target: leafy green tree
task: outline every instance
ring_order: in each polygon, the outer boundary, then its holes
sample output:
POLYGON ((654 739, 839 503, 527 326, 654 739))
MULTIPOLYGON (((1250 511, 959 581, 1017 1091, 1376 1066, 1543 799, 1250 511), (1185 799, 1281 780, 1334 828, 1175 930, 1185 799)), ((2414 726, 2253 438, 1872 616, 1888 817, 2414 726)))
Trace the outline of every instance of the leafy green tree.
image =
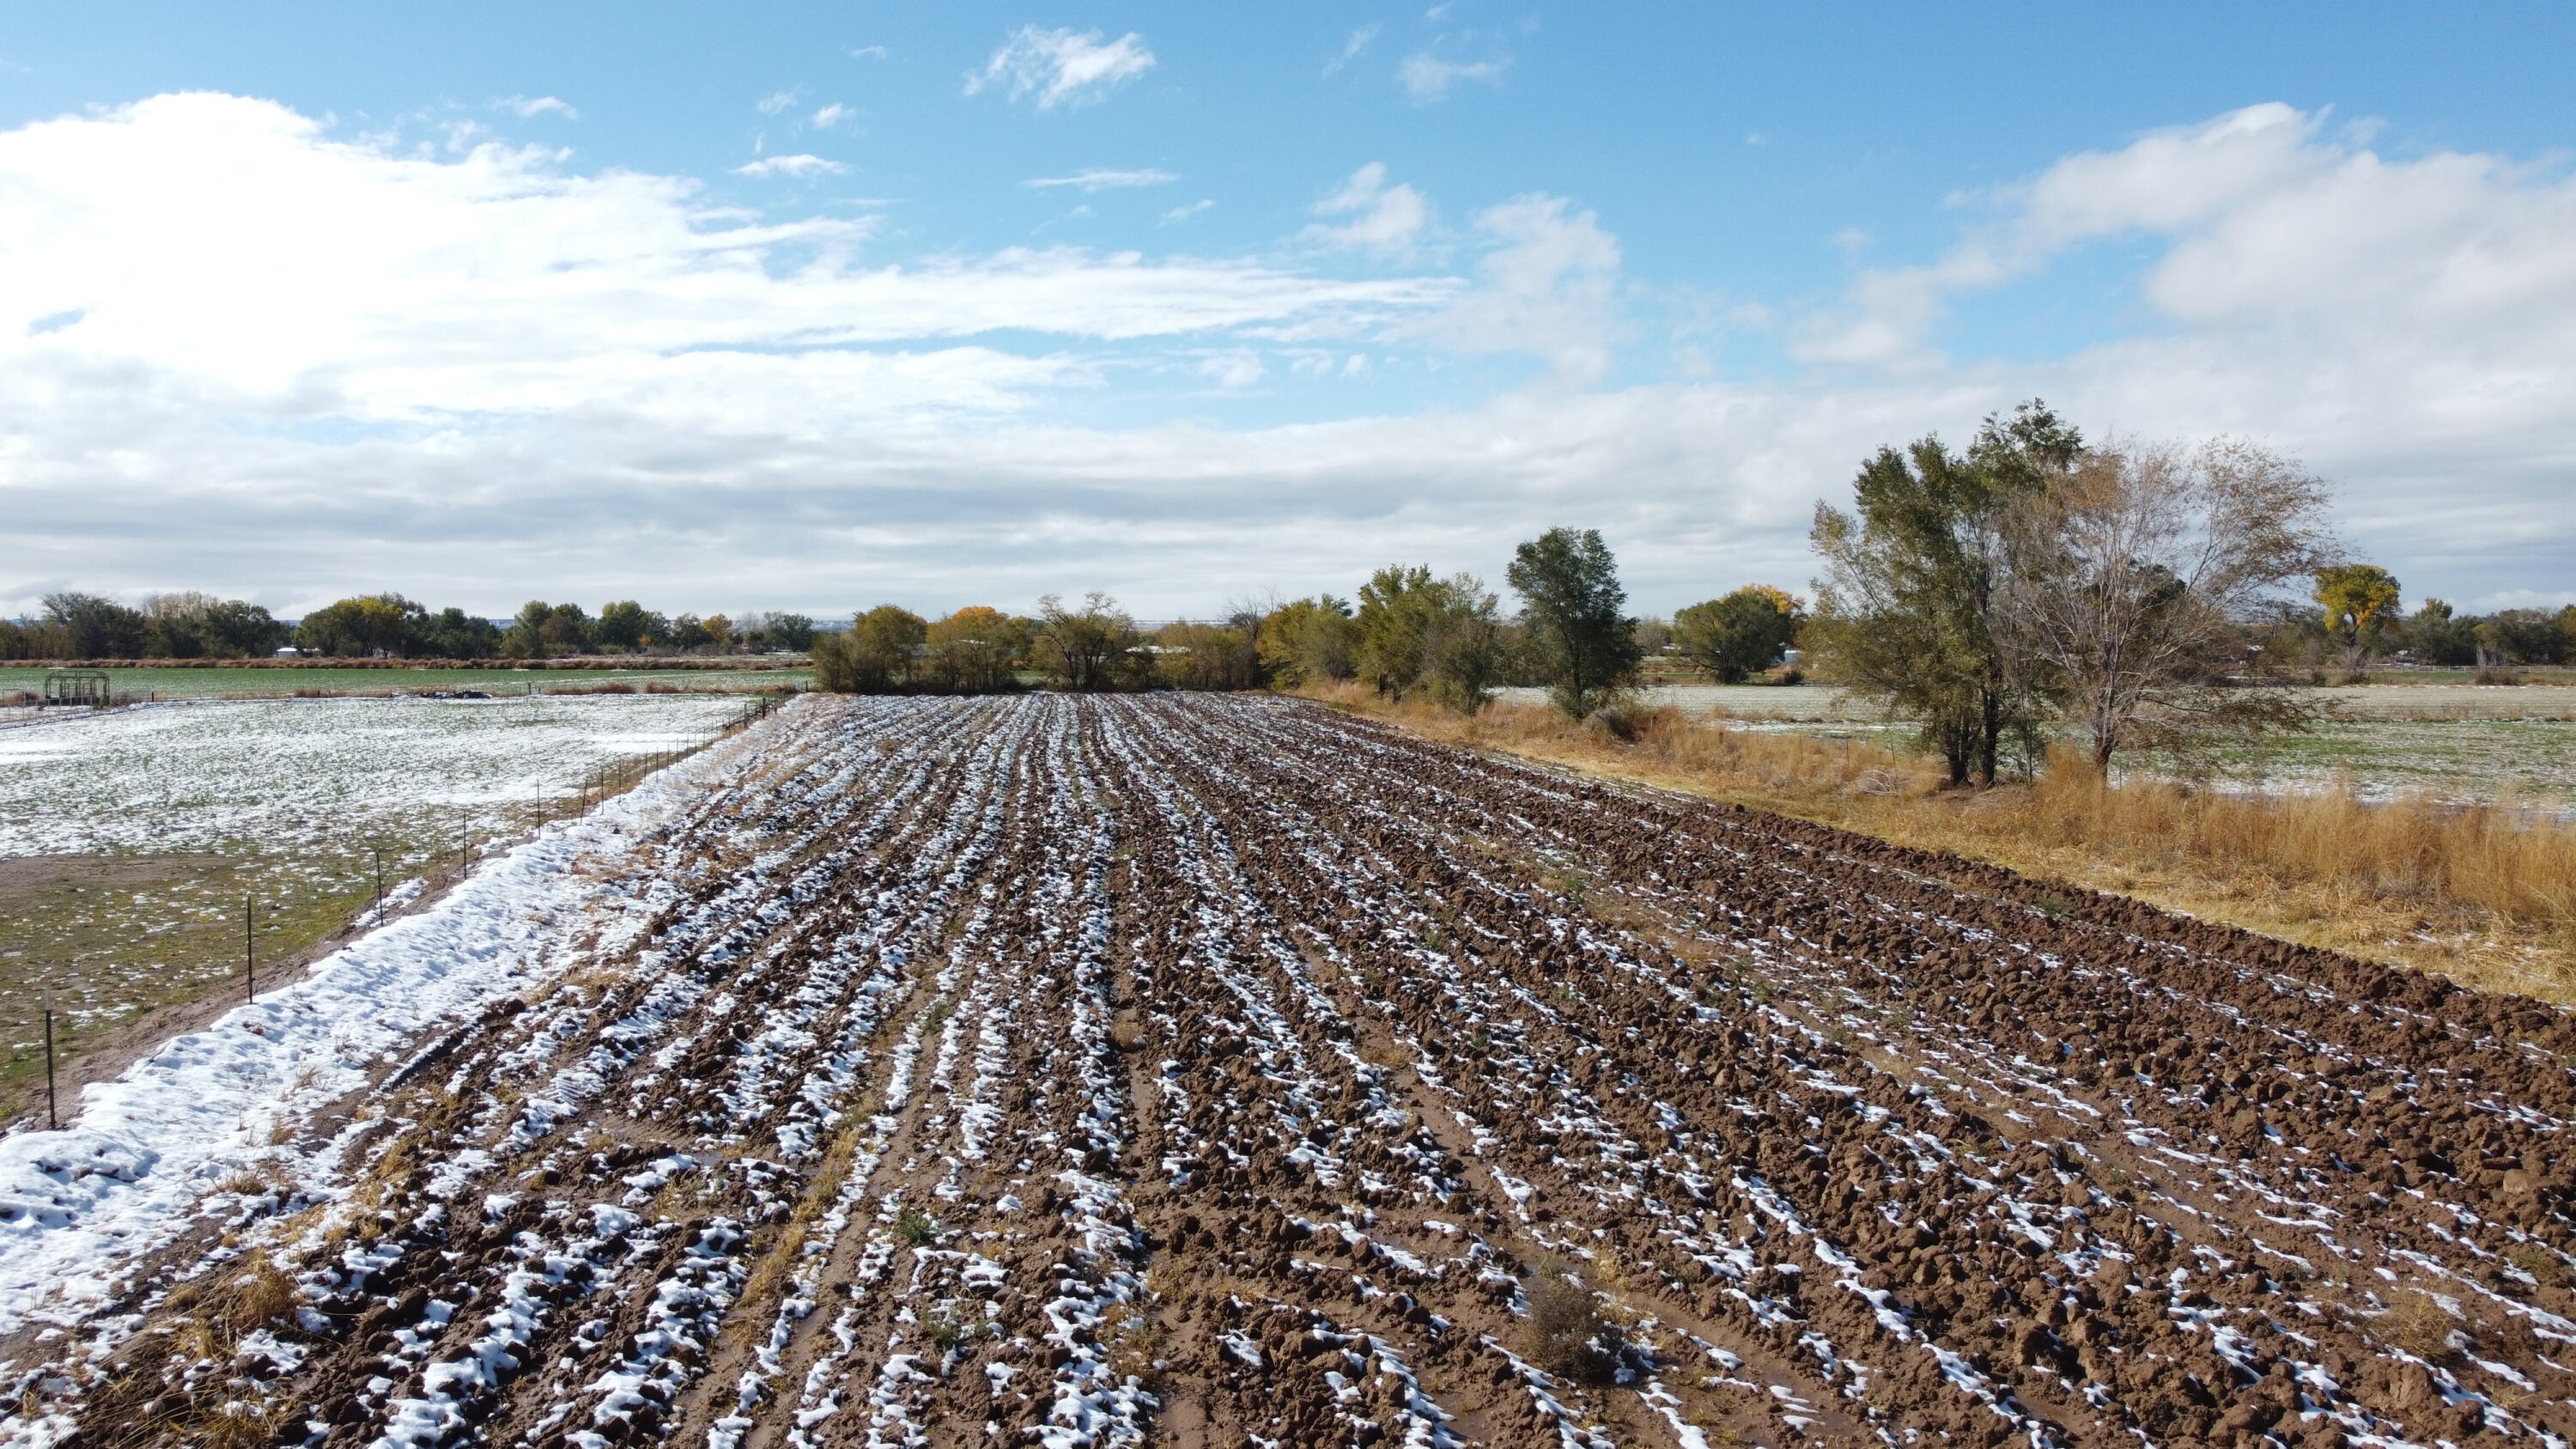
POLYGON ((811 648, 817 632, 814 622, 809 616, 788 612, 749 613, 735 625, 734 633, 754 652, 772 651, 801 652, 811 648))
POLYGON ((632 652, 656 643, 669 644, 673 630, 669 620, 642 607, 636 600, 626 600, 605 604, 593 624, 591 635, 595 644, 607 650, 632 652))
POLYGON ((1128 680, 1132 665, 1129 652, 1137 645, 1135 623, 1110 596, 1095 590, 1087 594, 1080 609, 1068 608, 1059 595, 1045 595, 1040 601, 1039 626, 1032 647, 1033 658, 1057 688, 1083 693, 1113 689, 1128 680))
POLYGON ((1641 657, 1633 620, 1624 616, 1625 592, 1618 579, 1614 559, 1597 530, 1555 529, 1519 547, 1505 577, 1524 602, 1523 616, 1542 659, 1554 702, 1570 717, 1581 720, 1605 703, 1614 691, 1632 682, 1641 657))
POLYGON ((2398 630, 2400 642, 2418 663, 2449 667, 2473 665, 2477 660, 2476 619, 2457 616, 2452 605, 2438 598, 2426 598, 2398 630))
POLYGON ((468 613, 461 608, 450 606, 424 621, 419 627, 417 641, 421 653, 432 657, 452 659, 489 659, 499 651, 502 631, 488 619, 468 613))
POLYGON ((1781 590, 1751 584, 1723 597, 1690 606, 1676 613, 1671 628, 1673 643, 1683 657, 1727 684, 1736 684, 1781 662, 1795 635, 1796 603, 1781 590))
POLYGON ((2562 662, 2563 638, 2559 617, 2534 609, 2503 610, 2486 618, 2475 626, 2475 636, 2482 652, 2481 666, 2491 661, 2525 665, 2544 665, 2562 662))
POLYGON ((2386 569, 2371 564, 2347 563, 2317 569, 2313 597, 2321 609, 2327 634, 2343 649, 2347 674, 2359 674, 2365 655, 2388 636, 2399 615, 2400 585, 2386 569))
POLYGON ((1382 567, 1361 588, 1354 624, 1357 672, 1377 693, 1400 701, 1426 671, 1431 627, 1445 603, 1443 586, 1434 579, 1427 565, 1382 567))
POLYGON ((1494 686, 1505 677, 1510 663, 1496 596, 1474 575, 1463 572, 1437 584, 1424 641, 1424 683, 1437 704, 1460 714, 1475 714, 1491 701, 1494 686))
POLYGON ((1925 742, 1943 756, 1952 784, 1993 783, 2006 736, 2035 729, 2039 687, 2011 672, 1997 636, 1996 606, 2005 568, 2005 519, 2013 503, 2041 485, 2031 451, 2059 448, 2053 418, 2017 418, 2038 444, 2016 443, 2003 425, 1988 419, 1996 444, 1986 464, 1951 452, 1935 436, 1922 438, 1903 451, 1882 447, 1855 478, 1855 511, 1851 515, 1819 502, 1809 539, 1824 562, 1811 638, 1819 664, 1847 687, 1881 701, 1892 712, 1921 720, 1925 742))
POLYGON ((44 597, 45 622, 60 628, 67 657, 80 659, 140 658, 149 633, 149 619, 139 610, 96 595, 78 592, 61 592, 44 597))

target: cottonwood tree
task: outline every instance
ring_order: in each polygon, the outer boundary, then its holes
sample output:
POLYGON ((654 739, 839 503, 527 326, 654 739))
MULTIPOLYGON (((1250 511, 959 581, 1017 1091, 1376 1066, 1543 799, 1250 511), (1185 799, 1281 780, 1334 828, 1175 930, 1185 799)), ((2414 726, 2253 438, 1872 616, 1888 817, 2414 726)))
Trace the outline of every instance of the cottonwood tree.
POLYGON ((1032 649, 1039 666, 1059 688, 1087 692, 1114 688, 1124 675, 1128 652, 1136 642, 1135 624, 1112 597, 1092 590, 1079 610, 1067 608, 1060 596, 1049 594, 1040 600, 1039 626, 1032 649))
POLYGON ((1573 719, 1583 720, 1609 700, 1613 692, 1632 682, 1642 657, 1633 619, 1624 616, 1626 595, 1617 575, 1615 560, 1597 531, 1559 527, 1518 547, 1505 578, 1524 603, 1523 617, 1556 705, 1573 719))
POLYGON ((2321 609, 2327 634, 2344 650, 2347 675, 2358 675, 2365 654, 2378 637, 2397 621, 2400 598, 2400 583, 2382 567, 2363 563, 2342 563, 2315 569, 2313 597, 2321 609))
POLYGON ((2327 546, 2325 485, 2294 462, 2246 441, 2220 440, 2195 446, 2119 441, 2082 453, 2073 466, 2017 493, 2006 516, 2007 566, 2001 577, 1999 642, 2024 676, 2044 680, 2097 767, 2106 769, 2120 749, 2144 745, 2195 759, 2219 739, 2303 724, 2311 713, 2287 692, 2228 688, 2228 671, 2241 659, 2244 626, 2291 581, 2315 571, 2327 546))
POLYGON ((1819 663, 1848 687, 1922 723, 1925 741, 1943 756, 1952 785, 1994 783, 2006 738, 2034 743, 2049 704, 2045 683, 2016 668, 2000 637, 1998 611, 2008 563, 2006 521, 2017 501, 2047 487, 2081 453, 2081 436, 2035 399, 2006 419, 1989 416, 1968 455, 1955 454, 1930 435, 1901 451, 1883 447, 1856 476, 1854 514, 1819 502, 1809 538, 1824 563, 1812 636, 1819 663))
POLYGON ((1027 637, 1015 620, 988 606, 970 606, 928 626, 926 638, 928 664, 933 684, 940 689, 964 692, 987 692, 1010 688, 1016 681, 1016 668, 1027 647, 1027 637))

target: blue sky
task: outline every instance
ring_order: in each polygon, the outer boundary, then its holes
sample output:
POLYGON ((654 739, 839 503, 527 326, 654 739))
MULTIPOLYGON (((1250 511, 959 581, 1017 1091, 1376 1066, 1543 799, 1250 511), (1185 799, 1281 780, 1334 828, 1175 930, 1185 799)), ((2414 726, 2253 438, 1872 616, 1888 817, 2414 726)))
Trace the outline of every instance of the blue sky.
POLYGON ((0 464, 14 545, 0 562, 0 609, 58 587, 220 589, 291 609, 366 587, 500 611, 532 593, 700 608, 1026 605, 1040 591, 1109 587, 1145 615, 1205 612, 1265 592, 1347 591, 1375 564, 1403 559, 1497 575, 1513 541, 1559 522, 1602 527, 1654 612, 1754 579, 1803 586, 1805 516, 1871 449, 2044 393, 2090 430, 2185 438, 2243 432, 2300 456, 2339 485, 2346 538, 2424 593, 2484 606, 2576 599, 2576 188, 2569 180, 2576 14, 2563 7, 1562 7, 1460 3, 1424 7, 556 6, 88 5, 0 21, 0 464))

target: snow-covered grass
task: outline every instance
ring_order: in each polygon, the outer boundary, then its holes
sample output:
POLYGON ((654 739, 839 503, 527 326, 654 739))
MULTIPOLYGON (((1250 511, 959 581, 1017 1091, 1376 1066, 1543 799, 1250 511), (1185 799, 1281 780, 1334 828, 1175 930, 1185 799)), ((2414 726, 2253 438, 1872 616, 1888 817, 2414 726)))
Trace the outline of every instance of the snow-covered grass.
POLYGON ((26 1132, 0 1141, 0 1335, 47 1316, 73 1321, 139 1259, 170 1239, 214 1183, 282 1165, 281 1131, 365 1081, 393 1049, 409 1049, 432 1023, 468 1018, 489 1000, 577 967, 592 950, 619 948, 672 893, 658 881, 639 892, 608 877, 631 867, 641 839, 721 764, 700 759, 657 777, 585 818, 561 820, 478 869, 433 911, 392 921, 205 1028, 167 1041, 117 1080, 92 1085, 63 1132, 26 1132))
POLYGON ((379 854, 388 888, 433 860, 524 830, 580 793, 590 772, 702 744, 742 711, 740 698, 710 694, 650 694, 441 701, 414 699, 289 699, 173 705, 67 716, 0 732, 0 1024, 8 1031, 6 1067, 0 1069, 0 1117, 25 1108, 41 1067, 38 992, 53 993, 59 1043, 69 1049, 143 1010, 191 997, 242 972, 244 896, 257 899, 258 955, 276 960, 335 931, 374 894, 379 854))

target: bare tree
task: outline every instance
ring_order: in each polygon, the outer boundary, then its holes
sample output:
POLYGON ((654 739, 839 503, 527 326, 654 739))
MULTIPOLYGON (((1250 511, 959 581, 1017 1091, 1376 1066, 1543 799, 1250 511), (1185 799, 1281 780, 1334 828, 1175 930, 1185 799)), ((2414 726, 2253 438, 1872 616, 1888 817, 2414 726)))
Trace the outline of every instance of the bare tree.
POLYGON ((2195 755, 2222 738, 2305 725, 2314 712, 2284 692, 2226 687, 2228 671, 2240 659, 2243 624, 2286 583, 2307 578, 2328 554, 2326 485, 2295 462, 2247 441, 2222 439, 2195 446, 2118 440, 2086 452, 2069 471, 2017 499, 2006 525, 2009 557, 2001 611, 2007 648, 2047 681, 2101 768, 2122 748, 2142 746, 2195 755))

